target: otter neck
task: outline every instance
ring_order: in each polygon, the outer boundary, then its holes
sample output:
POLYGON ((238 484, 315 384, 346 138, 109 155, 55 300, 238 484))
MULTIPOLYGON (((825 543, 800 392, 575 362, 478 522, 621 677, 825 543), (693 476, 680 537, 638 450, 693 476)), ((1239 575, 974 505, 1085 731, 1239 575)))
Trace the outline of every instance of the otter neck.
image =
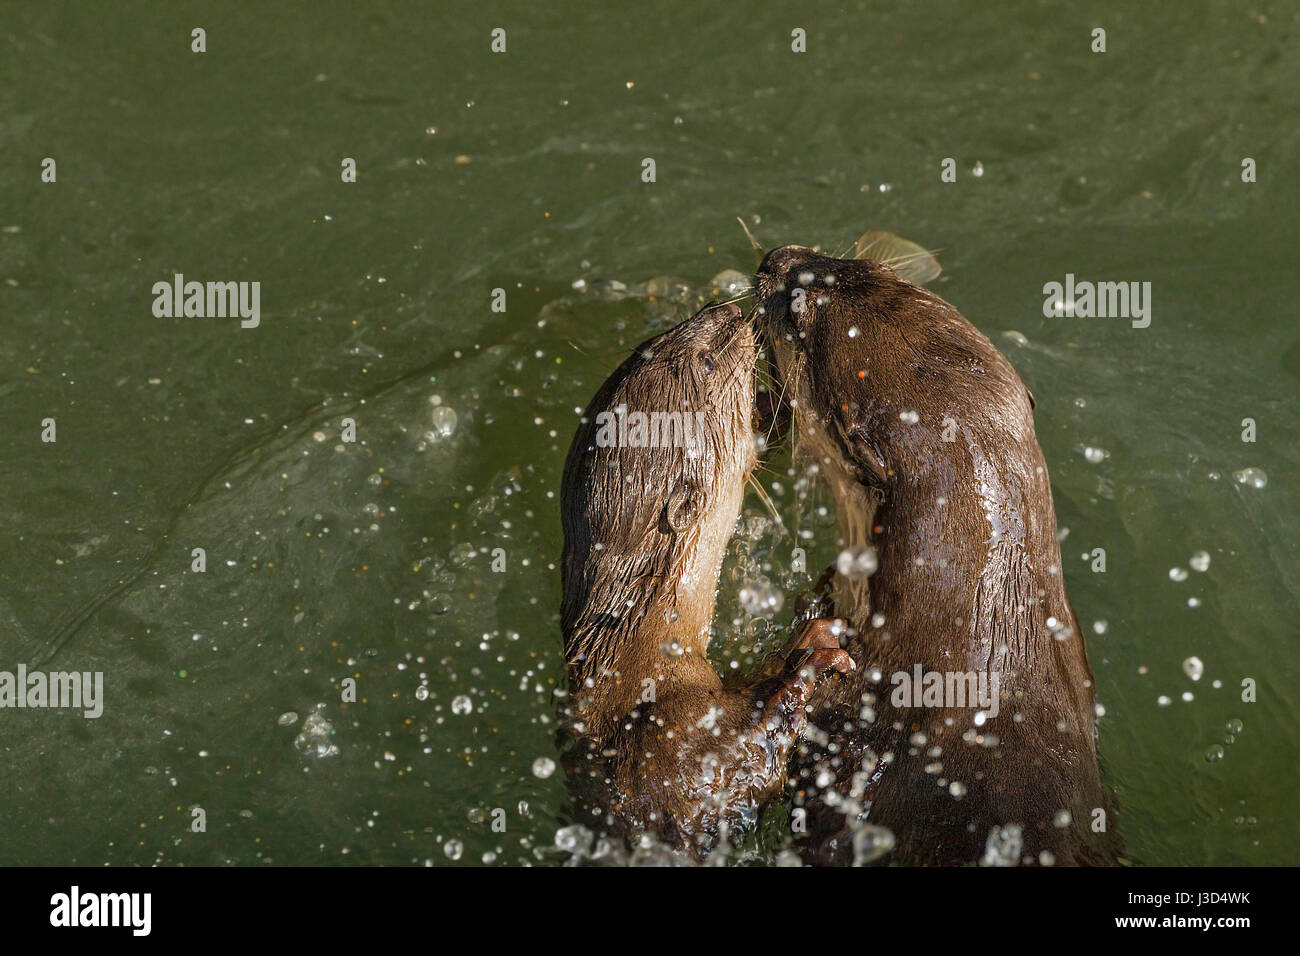
POLYGON ((628 629, 618 628, 619 633, 610 633, 607 638, 618 643, 609 664, 600 668, 580 666, 574 673, 574 688, 587 735, 603 737, 635 710, 647 703, 670 697, 684 684, 720 686, 721 682, 707 659, 713 604, 712 595, 704 602, 688 603, 679 610, 670 593, 662 592, 647 610, 647 617, 628 629))
POLYGON ((896 633, 929 634, 921 645, 930 660, 922 661, 929 669, 983 671, 1027 675, 1051 666, 1052 628, 1076 626, 1065 595, 1054 517, 1034 502, 1050 501, 1050 487, 1038 448, 1005 447, 997 451, 970 440, 970 456, 953 467, 938 469, 887 496, 876 516, 880 569, 870 583, 874 611, 884 616, 883 628, 896 633), (935 621, 935 607, 946 617, 935 621), (928 595, 925 603, 915 600, 918 594, 928 595))
POLYGON ((657 700, 671 696, 686 685, 716 689, 722 682, 708 661, 709 630, 715 610, 716 586, 730 533, 740 512, 744 486, 738 483, 724 501, 691 532, 674 576, 659 581, 642 614, 628 608, 629 618, 610 624, 603 639, 613 643, 607 665, 598 672, 593 668, 579 667, 575 673, 575 689, 581 698, 580 709, 589 722, 587 732, 600 737, 649 698, 657 700))

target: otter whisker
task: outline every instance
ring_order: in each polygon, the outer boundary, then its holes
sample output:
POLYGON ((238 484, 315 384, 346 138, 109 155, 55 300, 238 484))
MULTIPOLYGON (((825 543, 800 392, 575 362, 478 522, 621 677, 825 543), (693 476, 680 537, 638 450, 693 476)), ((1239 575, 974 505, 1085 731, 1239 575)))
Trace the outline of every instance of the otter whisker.
POLYGON ((836 253, 832 258, 839 259, 845 258, 850 251, 856 246, 858 240, 852 240, 844 248, 836 253))
POLYGON ((722 347, 718 349, 717 357, 722 360, 728 356, 729 351, 744 330, 744 320, 742 319, 728 340, 722 347))
POLYGON ((903 265, 915 261, 933 257, 943 250, 941 249, 925 250, 920 252, 897 256, 886 259, 877 260, 892 268, 898 265, 903 265))
POLYGON ((778 512, 767 491, 751 472, 746 479, 747 483, 752 487, 783 535, 787 536, 788 532, 778 512))
POLYGON ((737 215, 737 219, 750 242, 752 250, 759 254, 761 260, 763 253, 763 247, 755 238, 742 218, 737 215))
MULTIPOLYGON (((772 417, 765 439, 765 447, 770 446, 772 435, 776 427, 779 416, 779 411, 785 399, 785 396, 790 382, 785 378, 781 378, 781 390, 774 405, 774 409, 772 417)), ((795 422, 792 414, 792 424, 795 422)))
MULTIPOLYGON (((797 402, 791 408, 791 430, 795 433, 792 443, 792 456, 798 459, 802 459, 804 455, 804 410, 797 402)), ((804 369, 804 363, 800 360, 794 370, 792 391, 798 395, 799 377, 804 369)))

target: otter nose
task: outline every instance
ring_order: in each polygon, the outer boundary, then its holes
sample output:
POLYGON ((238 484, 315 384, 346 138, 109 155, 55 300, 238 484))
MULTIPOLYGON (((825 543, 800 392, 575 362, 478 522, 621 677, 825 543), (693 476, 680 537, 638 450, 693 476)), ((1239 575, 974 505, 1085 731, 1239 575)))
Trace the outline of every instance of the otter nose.
POLYGON ((809 248, 797 245, 788 245, 774 249, 766 254, 757 272, 775 277, 782 276, 814 255, 813 251, 809 248))

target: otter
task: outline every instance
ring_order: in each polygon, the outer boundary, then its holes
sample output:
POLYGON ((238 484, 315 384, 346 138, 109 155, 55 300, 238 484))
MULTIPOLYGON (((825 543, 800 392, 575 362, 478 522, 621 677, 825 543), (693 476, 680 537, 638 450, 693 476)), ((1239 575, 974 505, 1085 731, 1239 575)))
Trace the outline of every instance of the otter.
POLYGON ((842 543, 851 553, 874 547, 877 569, 869 575, 830 570, 821 585, 830 612, 850 622, 846 648, 859 665, 851 678, 818 690, 813 719, 830 737, 824 748, 801 744, 793 771, 809 820, 798 850, 811 863, 845 863, 854 857, 853 835, 882 825, 894 834, 894 848, 881 862, 900 865, 1016 864, 1104 864, 1116 862, 1118 847, 1097 756, 1093 680, 1081 629, 1066 594, 1049 478, 1033 425, 1034 398, 1004 356, 950 304, 905 278, 938 265, 903 249, 886 234, 870 233, 858 242, 866 258, 836 259, 797 245, 769 251, 755 274, 755 309, 793 412, 796 448, 817 464, 834 497, 842 543))
POLYGON ((745 486, 758 457, 753 431, 757 350, 753 326, 735 304, 711 304, 674 328, 641 344, 600 388, 581 420, 567 457, 563 479, 562 625, 571 692, 563 716, 569 739, 565 763, 580 823, 623 836, 648 833, 699 858, 723 835, 753 822, 761 806, 784 790, 790 749, 807 724, 806 702, 823 671, 846 672, 854 666, 835 635, 841 624, 824 618, 805 622, 780 657, 751 679, 725 685, 706 657, 722 558, 740 513, 745 486))

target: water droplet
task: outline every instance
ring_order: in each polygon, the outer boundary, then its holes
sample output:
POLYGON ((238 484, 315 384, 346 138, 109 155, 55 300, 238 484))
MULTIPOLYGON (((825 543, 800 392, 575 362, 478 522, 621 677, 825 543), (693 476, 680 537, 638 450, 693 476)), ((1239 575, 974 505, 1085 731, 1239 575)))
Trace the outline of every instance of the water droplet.
POLYGON ((298 720, 298 713, 291 711, 281 714, 278 718, 277 723, 281 726, 290 726, 296 724, 298 720))
POLYGON ((859 580, 871 576, 878 568, 878 557, 874 547, 867 546, 842 550, 836 560, 836 569, 839 574, 851 580, 859 580))
POLYGON ((437 440, 449 439, 456 430, 458 417, 455 411, 447 405, 435 405, 431 411, 431 420, 434 428, 425 436, 437 440))
POLYGON ((417 700, 424 701, 428 699, 429 695, 429 691, 428 687, 424 685, 420 685, 415 690, 414 695, 417 700))
POLYGON ((461 841, 452 839, 447 841, 444 845, 444 852, 447 857, 452 860, 460 860, 464 851, 464 846, 461 841))
POLYGON ((333 726, 318 710, 308 715, 294 741, 295 748, 304 755, 320 758, 330 757, 339 753, 339 749, 331 740, 335 733, 333 726))
POLYGON ((747 614, 756 617, 770 618, 780 611, 784 601, 784 594, 764 579, 748 584, 739 591, 740 604, 747 614))
POLYGON ((748 292, 751 286, 750 277, 733 269, 726 269, 714 276, 708 284, 710 290, 715 290, 728 298, 748 292))
POLYGON ((1235 735, 1240 734, 1244 729, 1244 724, 1240 719, 1233 718, 1228 721, 1225 728, 1228 733, 1235 735))
POLYGON ((986 843, 985 852, 980 864, 985 866, 1008 867, 1017 865, 1023 845, 1023 835, 1020 825, 1009 824, 1005 826, 992 828, 986 843))
POLYGON ((1189 575, 1187 569, 1180 567, 1173 567, 1168 571, 1169 576, 1172 581, 1179 582, 1185 581, 1189 575))
POLYGON ((1182 667, 1186 675, 1193 681, 1199 681, 1203 673, 1203 665, 1200 659, 1194 655, 1183 660, 1182 667))
POLYGON ((539 757, 532 763, 532 772, 534 776, 540 779, 547 779, 556 771, 556 764, 554 760, 548 757, 539 757))
POLYGON ((1225 750, 1223 745, 1215 744, 1206 749, 1205 756, 1205 760, 1211 763, 1216 762, 1225 756, 1225 750))
POLYGON ((1234 472, 1234 477, 1238 483, 1250 488, 1261 489, 1265 487, 1268 481, 1266 473, 1260 469, 1252 467, 1248 467, 1234 472))
POLYGON ((1057 811, 1053 818, 1053 825, 1058 828, 1063 829, 1069 827, 1072 822, 1072 813, 1067 809, 1062 809, 1057 811))
POLYGON ((458 695, 452 701, 451 707, 454 714, 463 716, 472 713, 473 709, 473 704, 471 698, 466 695, 458 695))
POLYGON ((1105 460, 1110 454, 1102 448, 1089 446, 1084 448, 1083 455, 1088 462, 1094 464, 1098 464, 1105 460))
POLYGON ((895 835, 887 828, 863 822, 855 828, 853 835, 853 866, 863 866, 880 858, 892 851, 896 843, 895 835))
POLYGON ((1207 551, 1201 550, 1194 553, 1189 560, 1190 567, 1199 572, 1203 572, 1207 571, 1210 564, 1211 558, 1207 551))
POLYGON ((577 855, 586 855, 589 851, 594 840, 594 833, 581 824, 574 824, 555 831, 555 846, 562 851, 577 855))

